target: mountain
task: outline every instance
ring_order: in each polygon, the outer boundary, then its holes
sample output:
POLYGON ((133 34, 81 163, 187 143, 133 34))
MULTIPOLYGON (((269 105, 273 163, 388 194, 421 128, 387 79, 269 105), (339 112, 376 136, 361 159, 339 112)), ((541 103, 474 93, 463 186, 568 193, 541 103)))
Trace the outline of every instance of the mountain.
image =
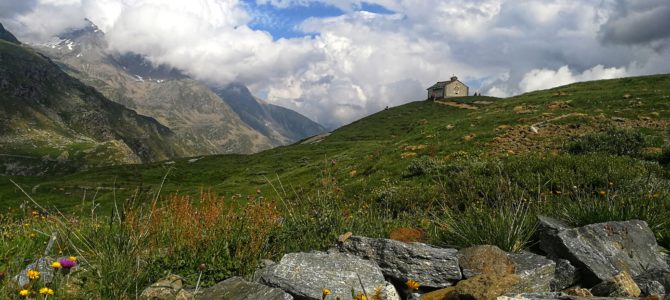
MULTIPOLYGON (((280 145, 287 144, 313 134, 318 124, 308 125, 304 118, 296 113, 279 121, 267 120, 265 115, 258 117, 243 116, 238 112, 245 110, 232 105, 236 101, 224 101, 206 85, 190 78, 179 71, 166 65, 154 65, 141 55, 130 53, 121 55, 108 53, 104 33, 90 22, 87 27, 65 33, 48 43, 32 46, 53 59, 65 70, 73 76, 97 89, 110 99, 137 111, 141 114, 153 117, 173 131, 190 148, 186 154, 191 156, 213 154, 242 153, 254 153, 280 145), (284 122, 298 122, 294 125, 269 128, 246 121, 259 119, 268 126, 280 125, 284 122)), ((269 109, 252 108, 248 112, 263 113, 269 109)))
MULTIPOLYGON (((170 192, 196 193, 204 187, 228 197, 235 195, 257 195, 258 190, 266 197, 302 195, 302 199, 291 201, 312 201, 301 193, 316 192, 387 205, 420 205, 443 198, 442 189, 448 186, 434 186, 455 176, 469 180, 462 170, 476 171, 463 191, 469 193, 469 185, 493 188, 483 193, 496 194, 499 190, 485 183, 500 183, 503 176, 476 182, 477 176, 499 176, 500 160, 518 162, 517 168, 525 173, 503 178, 508 179, 523 179, 529 190, 537 193, 537 172, 551 172, 542 191, 583 186, 607 189, 609 183, 621 184, 614 179, 611 169, 625 170, 634 165, 630 174, 616 175, 625 181, 646 173, 640 170, 643 166, 658 164, 653 161, 666 146, 666 165, 670 157, 670 74, 578 83, 503 99, 477 96, 456 98, 451 102, 417 101, 384 110, 323 135, 251 155, 230 155, 210 156, 199 159, 174 159, 168 179, 162 186, 165 164, 115 166, 56 178, 42 178, 38 196, 58 200, 59 205, 76 205, 82 196, 81 186, 116 186, 132 192, 137 186, 170 192), (611 128, 631 130, 644 135, 642 140, 621 135, 621 149, 628 151, 628 144, 643 143, 641 160, 573 155, 567 146, 585 136, 586 146, 601 147, 609 140, 600 136, 611 128), (577 171, 599 177, 582 181, 574 178, 577 171), (71 198, 52 191, 50 187, 62 188, 71 193, 71 198), (552 166, 551 161, 560 161, 564 165, 552 166), (433 178, 429 172, 439 172, 433 178)), ((20 198, 11 185, 3 186, 0 180, 0 199, 20 198)), ((113 193, 99 193, 98 198, 111 203, 113 193)), ((633 180, 629 186, 647 186, 633 180)), ((33 184, 26 178, 26 185, 33 184)))
POLYGON ((4 27, 0 22, 0 40, 3 40, 12 43, 16 44, 20 44, 20 43, 16 37, 11 33, 4 28, 4 27))
POLYGON ((245 85, 238 83, 233 83, 221 88, 214 88, 215 93, 219 96, 239 115, 242 120, 277 144, 281 145, 286 144, 325 132, 326 130, 324 127, 304 116, 292 110, 265 102, 253 96, 245 85))
POLYGON ((134 111, 109 100, 94 89, 69 76, 47 57, 30 49, 12 42, 0 40, 0 174, 21 175, 37 175, 49 173, 64 173, 99 166, 127 163, 142 163, 172 158, 184 155, 184 149, 171 130, 152 118, 140 115, 134 111))

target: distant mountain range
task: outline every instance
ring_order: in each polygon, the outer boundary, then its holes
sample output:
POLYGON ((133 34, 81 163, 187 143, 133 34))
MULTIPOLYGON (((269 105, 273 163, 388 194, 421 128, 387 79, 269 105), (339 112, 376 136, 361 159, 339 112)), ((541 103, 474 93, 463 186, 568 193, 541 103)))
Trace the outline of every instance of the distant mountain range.
POLYGON ((33 46, 53 59, 73 76, 98 89, 110 99, 137 111, 141 114, 153 117, 173 130, 179 137, 192 147, 191 155, 231 153, 251 153, 288 143, 323 132, 325 128, 297 113, 288 114, 263 104, 250 94, 247 88, 239 84, 235 84, 218 89, 216 94, 206 85, 190 78, 179 71, 166 65, 155 66, 140 55, 131 53, 120 55, 108 54, 104 33, 93 24, 89 22, 87 27, 62 34, 52 42, 33 46), (240 87, 247 92, 235 93, 240 87))
MULTIPOLYGON (((166 65, 155 66, 141 55, 131 53, 120 55, 108 54, 104 33, 90 22, 87 27, 66 32, 46 43, 29 45, 36 51, 14 44, 20 43, 13 35, 0 26, 0 37, 5 41, 2 50, 5 57, 13 53, 40 57, 41 61, 32 61, 20 68, 47 68, 42 65, 47 63, 52 70, 57 65, 65 72, 78 80, 69 77, 62 72, 54 70, 40 78, 40 82, 50 82, 57 79, 52 76, 76 83, 97 99, 111 100, 119 104, 118 109, 126 109, 160 127, 167 136, 154 137, 146 133, 147 143, 168 139, 169 143, 156 153, 145 151, 140 155, 129 146, 134 155, 122 160, 109 160, 108 164, 155 161, 175 157, 235 153, 252 153, 293 142, 326 131, 322 126, 291 110, 267 103, 253 96, 244 85, 236 83, 212 89, 203 83, 192 79, 178 70, 166 65)), ((0 174, 33 174, 50 173, 49 168, 42 166, 30 171, 10 168, 16 171, 3 171, 0 167, 0 174)), ((34 155, 5 149, 5 160, 12 164, 17 155, 38 160, 34 155)), ((12 94, 15 101, 28 101, 14 92, 2 93, 3 113, 8 113, 5 104, 12 102, 3 94, 12 94)), ((19 76, 13 72, 25 72, 18 68, 4 70, 3 78, 15 81, 19 76)), ((57 111, 60 104, 54 102, 42 108, 57 111)), ((44 98, 51 98, 52 90, 40 90, 44 98)), ((70 101, 66 95, 74 94, 68 91, 61 94, 65 102, 70 101)), ((92 162, 80 162, 75 169, 90 165, 92 162)), ((83 105, 77 112, 90 113, 94 111, 87 111, 83 105)), ((120 129, 114 124, 110 124, 110 130, 120 129)), ((6 148, 8 143, 0 141, 0 147, 6 148)), ((112 113, 107 111, 95 113, 101 115, 112 113)), ((65 123, 66 130, 74 130, 65 123)), ((92 165, 101 165, 105 162, 97 162, 92 165)), ((50 137, 40 137, 46 142, 50 137)), ((28 89, 33 88, 28 81, 28 89)), ((7 128, 15 128, 11 123, 7 128)))
MULTIPOLYGON (((94 89, 69 76, 47 57, 26 47, 17 44, 11 40, 0 39, 0 174, 27 175, 39 175, 49 173, 65 173, 97 166, 126 163, 141 163, 183 156, 187 150, 171 129, 152 118, 140 115, 134 111, 109 100, 94 89)), ((0 36, 9 37, 7 30, 2 29, 0 36)))

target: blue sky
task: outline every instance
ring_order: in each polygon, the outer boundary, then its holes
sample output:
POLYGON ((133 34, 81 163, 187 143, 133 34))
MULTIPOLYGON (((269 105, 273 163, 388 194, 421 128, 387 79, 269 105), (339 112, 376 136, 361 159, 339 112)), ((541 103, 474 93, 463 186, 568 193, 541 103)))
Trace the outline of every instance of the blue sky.
MULTIPOLYGON (((323 2, 312 2, 302 5, 292 5, 285 8, 278 7, 269 3, 259 4, 254 0, 243 0, 242 2, 248 7, 255 19, 248 25, 251 29, 262 30, 270 33, 274 39, 287 38, 298 38, 306 36, 313 36, 315 33, 305 33, 298 28, 301 23, 309 18, 324 18, 341 16, 349 12, 323 2)), ((364 2, 355 10, 371 12, 379 14, 392 14, 393 12, 378 4, 364 2)))

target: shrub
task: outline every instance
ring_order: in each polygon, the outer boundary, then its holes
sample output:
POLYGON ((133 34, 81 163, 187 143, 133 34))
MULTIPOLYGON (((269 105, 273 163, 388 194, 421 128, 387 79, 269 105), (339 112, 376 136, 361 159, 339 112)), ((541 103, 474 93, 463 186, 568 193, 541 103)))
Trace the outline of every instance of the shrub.
POLYGON ((467 247, 477 245, 494 245, 505 251, 518 252, 529 246, 536 227, 536 218, 529 207, 521 202, 497 207, 481 204, 477 204, 466 207, 463 211, 445 210, 443 218, 437 221, 441 232, 438 236, 438 242, 442 244, 460 247, 467 247))
POLYGON ((574 193, 571 200, 555 204, 556 208, 554 211, 559 213, 559 217, 577 226, 612 221, 623 221, 636 219, 646 221, 651 229, 655 234, 660 244, 667 247, 670 237, 669 225, 670 215, 670 194, 667 189, 668 181, 649 176, 638 178, 637 182, 633 183, 637 188, 635 192, 622 191, 616 186, 605 188, 598 192, 586 193, 582 191, 574 193))
POLYGON ((642 150, 648 145, 643 134, 638 131, 627 129, 607 128, 604 132, 591 133, 580 137, 569 143, 566 148, 569 153, 576 154, 601 153, 610 155, 640 157, 643 155, 642 150))
POLYGON ((667 167, 670 167, 670 147, 666 147, 666 149, 665 147, 660 155, 659 160, 659 162, 660 164, 667 167))

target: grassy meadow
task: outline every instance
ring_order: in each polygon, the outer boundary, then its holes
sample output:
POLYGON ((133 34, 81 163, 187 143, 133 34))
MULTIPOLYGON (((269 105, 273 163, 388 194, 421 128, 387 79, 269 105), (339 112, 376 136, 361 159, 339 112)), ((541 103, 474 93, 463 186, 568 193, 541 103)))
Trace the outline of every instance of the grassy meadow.
MULTIPOLYGON (((262 259, 277 259, 287 252, 328 249, 342 233, 425 242, 439 246, 462 247, 478 244, 493 244, 511 252, 535 247, 536 214, 547 214, 577 225, 613 220, 641 219, 647 221, 663 247, 670 246, 670 74, 579 83, 504 99, 485 97, 468 97, 446 102, 418 101, 384 110, 341 128, 319 141, 309 140, 251 155, 228 155, 188 158, 151 164, 107 167, 65 176, 0 178, 0 273, 0 297, 19 298, 19 290, 8 278, 42 255, 49 239, 55 232, 57 238, 50 256, 77 256, 79 267, 51 283, 56 299, 133 299, 149 284, 171 272, 183 276, 188 286, 208 286, 233 275, 251 276, 262 259)), ((41 298, 39 281, 31 283, 32 298, 41 298)))

